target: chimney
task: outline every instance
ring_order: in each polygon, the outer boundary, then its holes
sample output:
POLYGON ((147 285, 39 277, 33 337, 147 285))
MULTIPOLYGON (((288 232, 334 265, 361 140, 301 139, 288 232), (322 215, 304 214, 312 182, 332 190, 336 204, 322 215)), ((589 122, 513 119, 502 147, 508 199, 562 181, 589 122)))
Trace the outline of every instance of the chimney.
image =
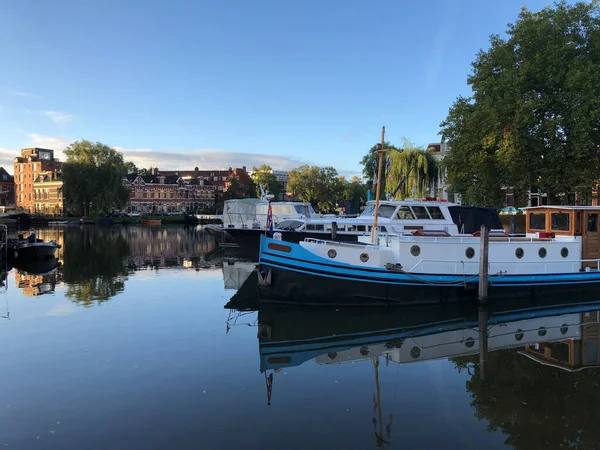
POLYGON ((242 167, 245 172, 247 172, 246 166, 244 166, 242 167))
POLYGON ((154 175, 158 175, 159 173, 159 172, 158 168, 152 168, 151 170, 151 174, 154 175))

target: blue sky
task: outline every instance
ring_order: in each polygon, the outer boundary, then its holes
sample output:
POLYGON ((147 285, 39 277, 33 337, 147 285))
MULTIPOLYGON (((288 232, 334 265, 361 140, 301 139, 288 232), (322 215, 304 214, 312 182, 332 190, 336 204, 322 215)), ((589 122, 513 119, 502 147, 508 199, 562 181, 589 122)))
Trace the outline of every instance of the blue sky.
POLYGON ((542 9, 549 1, 527 0, 427 0, 417 1, 301 0, 139 1, 23 0, 3 2, 0 24, 3 36, 0 42, 0 164, 12 166, 12 156, 22 147, 33 145, 62 149, 71 141, 84 138, 117 147, 139 165, 166 168, 249 166, 266 162, 286 170, 302 163, 332 165, 345 175, 360 172, 359 161, 369 147, 379 140, 381 125, 386 125, 388 140, 399 143, 403 136, 420 146, 439 141, 439 126, 456 96, 469 93, 466 78, 477 50, 488 47, 490 33, 504 33, 506 24, 515 20, 523 4, 534 10, 542 9))

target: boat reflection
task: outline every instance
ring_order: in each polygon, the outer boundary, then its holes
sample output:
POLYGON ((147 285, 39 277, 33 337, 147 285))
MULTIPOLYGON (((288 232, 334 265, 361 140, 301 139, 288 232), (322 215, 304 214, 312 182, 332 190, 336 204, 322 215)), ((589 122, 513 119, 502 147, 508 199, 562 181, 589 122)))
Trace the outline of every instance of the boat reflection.
POLYGON ((13 266, 15 277, 15 283, 17 287, 21 289, 23 294, 29 296, 38 296, 54 292, 56 285, 62 280, 61 273, 59 269, 60 263, 56 257, 40 261, 23 261, 15 262, 13 266))
POLYGON ((327 311, 324 317, 307 310, 288 310, 260 306, 258 316, 258 336, 262 371, 298 366, 312 360, 319 365, 336 364, 376 357, 399 364, 408 364, 444 358, 453 358, 479 354, 482 342, 479 316, 491 314, 483 320, 487 352, 516 348, 538 360, 564 360, 573 366, 579 363, 598 362, 598 352, 600 301, 588 304, 509 311, 495 314, 483 309, 475 313, 456 308, 405 309, 401 311, 365 315, 361 312, 327 311))

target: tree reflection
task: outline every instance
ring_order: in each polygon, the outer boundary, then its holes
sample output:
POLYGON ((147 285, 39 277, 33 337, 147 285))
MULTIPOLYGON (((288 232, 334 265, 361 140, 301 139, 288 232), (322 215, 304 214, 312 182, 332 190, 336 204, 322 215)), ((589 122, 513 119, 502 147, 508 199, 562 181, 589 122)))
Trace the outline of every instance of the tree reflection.
POLYGON ((466 383, 466 388, 472 399, 471 405, 474 409, 476 417, 480 420, 484 419, 489 422, 488 430, 500 430, 507 435, 506 444, 518 449, 543 448, 597 448, 600 438, 596 408, 600 403, 600 371, 594 367, 578 371, 571 371, 542 364, 525 356, 525 352, 511 349, 488 353, 486 366, 487 374, 485 380, 480 379, 480 367, 477 356, 451 358, 459 372, 467 370, 471 378, 466 383))
POLYGON ((129 254, 129 246, 125 235, 117 229, 100 229, 89 227, 82 227, 78 229, 71 229, 64 237, 65 250, 64 255, 64 281, 67 285, 66 296, 75 302, 87 307, 104 302, 123 290, 128 271, 125 261, 129 254))

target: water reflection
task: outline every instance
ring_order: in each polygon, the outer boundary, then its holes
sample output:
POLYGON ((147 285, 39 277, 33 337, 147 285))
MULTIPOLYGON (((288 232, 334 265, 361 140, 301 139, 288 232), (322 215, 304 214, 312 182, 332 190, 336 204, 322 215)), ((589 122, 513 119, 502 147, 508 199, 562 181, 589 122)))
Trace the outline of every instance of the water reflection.
POLYGON ((62 273, 59 269, 60 263, 56 257, 41 261, 20 261, 13 266, 16 286, 21 289, 23 294, 29 296, 37 296, 47 294, 54 292, 56 286, 62 279, 62 273))
POLYGON ((284 390, 286 371, 312 364, 318 366, 345 365, 352 372, 354 363, 365 362, 373 365, 373 420, 376 446, 381 447, 391 442, 394 414, 383 407, 379 383, 380 367, 413 365, 436 360, 449 360, 458 373, 468 377, 464 385, 471 398, 471 406, 477 419, 488 421, 488 431, 502 431, 506 437, 505 444, 518 449, 575 447, 595 449, 600 440, 596 410, 600 398, 600 301, 556 305, 556 299, 536 299, 536 307, 513 308, 510 304, 494 304, 478 308, 471 305, 453 305, 380 311, 319 309, 294 309, 261 303, 254 288, 256 281, 253 274, 225 306, 234 309, 230 314, 228 327, 239 324, 256 325, 259 349, 260 371, 265 380, 266 400, 269 405, 277 405, 277 384, 284 390), (254 309, 258 311, 256 324, 252 323, 246 311, 254 309))
MULTIPOLYGON (((65 296, 85 307, 100 304, 123 292, 130 273, 141 270, 157 270, 175 268, 199 270, 222 266, 223 262, 240 259, 235 249, 222 249, 219 245, 219 237, 206 231, 201 227, 143 227, 139 226, 103 228, 90 226, 75 226, 71 227, 35 229, 38 237, 45 240, 54 240, 62 246, 52 260, 22 264, 14 268, 15 284, 25 295, 34 296, 53 292, 58 284, 64 282, 66 286, 65 296)), ((243 282, 238 274, 238 281, 233 278, 225 282, 231 288, 237 288, 243 282)))

